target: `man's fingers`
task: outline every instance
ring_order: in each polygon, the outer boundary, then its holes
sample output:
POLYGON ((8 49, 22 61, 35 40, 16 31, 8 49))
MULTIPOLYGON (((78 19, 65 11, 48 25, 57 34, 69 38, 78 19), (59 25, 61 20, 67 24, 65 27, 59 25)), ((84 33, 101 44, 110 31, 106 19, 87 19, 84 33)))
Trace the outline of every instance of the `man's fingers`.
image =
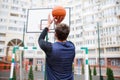
POLYGON ((64 16, 60 16, 59 21, 60 22, 62 22, 64 18, 64 16))
POLYGON ((54 19, 55 24, 61 23, 63 21, 64 17, 65 16, 55 16, 54 19))
POLYGON ((63 16, 58 16, 57 18, 57 22, 60 23, 61 23, 64 18, 63 16))
POLYGON ((52 24, 52 23, 54 20, 54 18, 51 19, 51 17, 49 13, 48 16, 48 24, 52 24))

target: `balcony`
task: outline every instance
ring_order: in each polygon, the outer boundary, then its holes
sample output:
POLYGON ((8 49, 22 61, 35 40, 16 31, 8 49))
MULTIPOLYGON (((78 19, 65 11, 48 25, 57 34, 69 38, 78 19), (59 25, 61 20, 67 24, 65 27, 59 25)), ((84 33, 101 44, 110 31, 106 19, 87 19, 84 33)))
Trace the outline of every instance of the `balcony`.
POLYGON ((0 57, 4 57, 5 55, 4 49, 3 46, 0 46, 0 57))
POLYGON ((114 2, 110 2, 112 3, 106 4, 100 8, 102 9, 102 10, 107 8, 116 6, 116 3, 114 2))
POLYGON ((7 29, 7 26, 3 25, 3 23, 0 23, 0 33, 6 33, 7 29))
POLYGON ((115 57, 113 58, 119 58, 120 56, 119 52, 114 52, 110 53, 102 54, 101 57, 106 57, 111 58, 115 57), (114 55, 113 56, 113 54, 114 54, 114 55))
POLYGON ((6 33, 8 31, 6 30, 0 30, 0 33, 6 33))

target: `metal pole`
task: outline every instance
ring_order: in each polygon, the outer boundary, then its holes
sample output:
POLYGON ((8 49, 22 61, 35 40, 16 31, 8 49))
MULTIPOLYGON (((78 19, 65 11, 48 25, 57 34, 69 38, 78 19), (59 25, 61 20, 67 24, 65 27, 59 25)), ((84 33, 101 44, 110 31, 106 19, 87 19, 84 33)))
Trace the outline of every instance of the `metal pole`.
POLYGON ((15 62, 15 56, 16 50, 19 48, 17 47, 13 47, 12 56, 12 61, 11 65, 10 76, 9 80, 13 80, 13 74, 15 62))
MULTIPOLYGON (((20 55, 20 80, 22 80, 23 79, 22 74, 23 70, 21 69, 23 68, 22 64, 24 51, 23 49, 22 53, 20 53, 19 57, 20 55)), ((25 25, 24 23, 23 32, 23 46, 24 48, 24 43, 25 31, 25 25)))
POLYGON ((15 56, 16 48, 14 46, 12 53, 12 61, 11 65, 10 76, 9 80, 13 80, 13 73, 15 60, 15 56))
POLYGON ((100 51, 100 39, 99 26, 99 22, 97 22, 97 26, 98 34, 98 47, 99 59, 99 68, 100 80, 103 80, 103 78, 101 74, 101 67, 100 58, 101 60, 100 51))
POLYGON ((89 68, 88 63, 88 49, 89 48, 85 47, 80 48, 85 50, 85 55, 86 53, 85 58, 85 80, 89 80, 89 70, 88 66, 89 68))
POLYGON ((22 53, 20 53, 20 80, 24 79, 22 77, 22 53))

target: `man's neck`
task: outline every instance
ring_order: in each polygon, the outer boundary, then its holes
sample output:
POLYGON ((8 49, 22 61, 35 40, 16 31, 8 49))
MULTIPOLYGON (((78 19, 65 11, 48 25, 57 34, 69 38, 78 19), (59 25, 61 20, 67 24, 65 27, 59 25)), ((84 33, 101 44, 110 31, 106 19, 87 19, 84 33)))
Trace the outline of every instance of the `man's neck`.
POLYGON ((56 40, 56 42, 66 42, 66 40, 60 41, 62 40, 56 40))

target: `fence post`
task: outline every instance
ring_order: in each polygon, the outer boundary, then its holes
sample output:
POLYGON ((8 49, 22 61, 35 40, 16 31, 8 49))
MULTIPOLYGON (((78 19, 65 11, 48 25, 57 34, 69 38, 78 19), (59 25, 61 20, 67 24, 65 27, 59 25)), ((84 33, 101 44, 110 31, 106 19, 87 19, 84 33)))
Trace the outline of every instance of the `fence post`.
POLYGON ((88 72, 89 74, 88 63, 88 48, 86 47, 82 47, 80 48, 85 50, 85 55, 86 53, 85 58, 85 80, 89 80, 89 76, 88 72))
POLYGON ((18 49, 18 47, 13 47, 12 56, 12 58, 11 63, 12 61, 11 65, 10 76, 9 80, 13 80, 13 73, 15 61, 15 57, 16 49, 18 49))

